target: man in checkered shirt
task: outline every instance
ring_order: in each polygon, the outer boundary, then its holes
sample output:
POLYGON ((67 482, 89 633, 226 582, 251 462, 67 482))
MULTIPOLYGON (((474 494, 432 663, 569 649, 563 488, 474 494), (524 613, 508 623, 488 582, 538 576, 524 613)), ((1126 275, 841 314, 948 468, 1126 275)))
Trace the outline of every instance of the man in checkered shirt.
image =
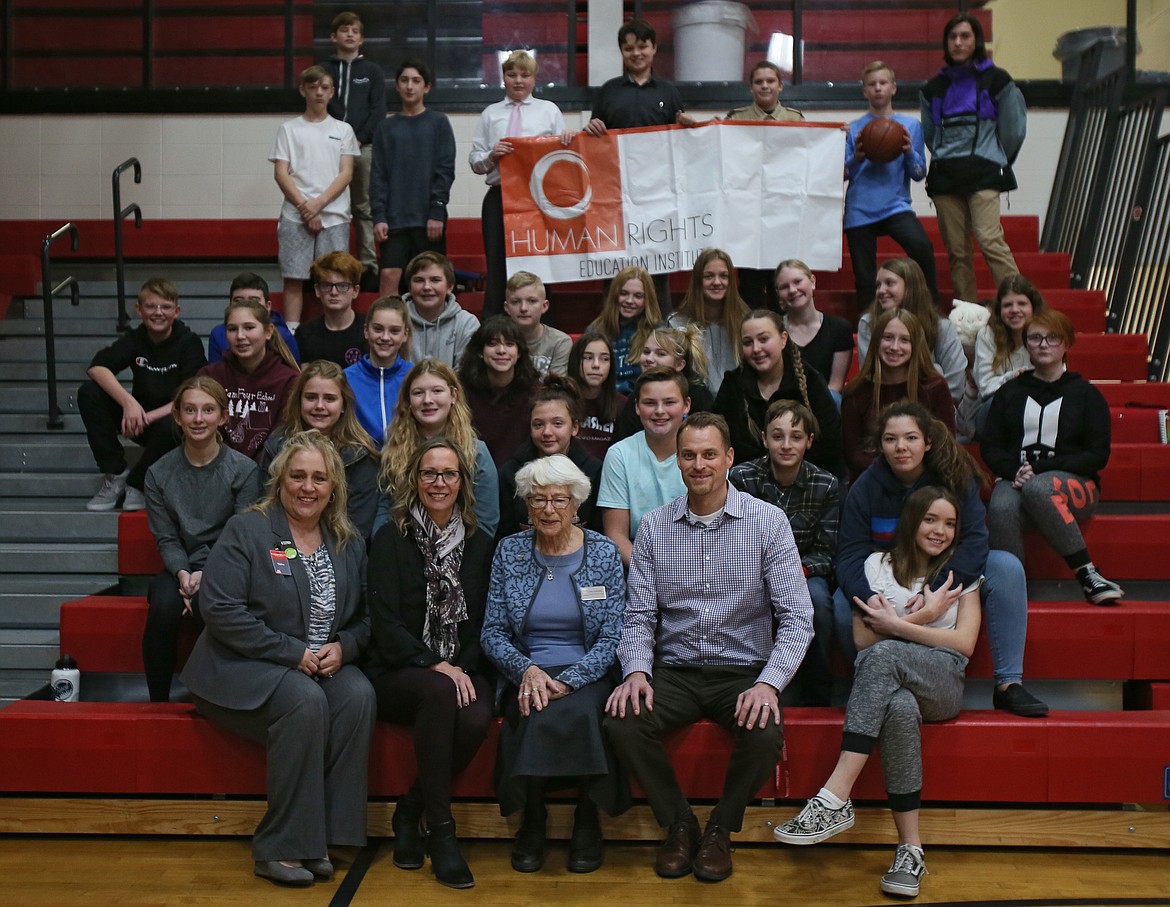
POLYGON ((700 412, 678 429, 677 460, 687 494, 644 515, 636 537, 627 585, 628 602, 618 653, 624 680, 608 700, 606 726, 621 762, 640 780, 660 825, 670 828, 654 864, 660 877, 679 877, 692 872, 701 879, 718 882, 731 874, 730 833, 740 831, 746 806, 775 769, 783 739, 778 697, 798 668, 812 639, 811 603, 798 551, 787 519, 781 510, 729 486, 728 473, 734 460, 727 425, 720 415, 700 412), (702 834, 661 743, 662 735, 705 717, 730 729, 736 741, 725 775, 723 793, 702 834))

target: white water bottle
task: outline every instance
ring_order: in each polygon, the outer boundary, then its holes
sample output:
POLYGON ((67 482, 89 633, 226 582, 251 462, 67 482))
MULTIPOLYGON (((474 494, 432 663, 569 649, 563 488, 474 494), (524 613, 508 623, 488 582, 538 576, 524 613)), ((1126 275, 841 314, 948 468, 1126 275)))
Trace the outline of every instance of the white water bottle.
POLYGON ((80 674, 75 661, 70 655, 66 654, 57 661, 56 666, 51 673, 51 679, 50 684, 54 700, 65 702, 79 701, 80 683, 80 674))

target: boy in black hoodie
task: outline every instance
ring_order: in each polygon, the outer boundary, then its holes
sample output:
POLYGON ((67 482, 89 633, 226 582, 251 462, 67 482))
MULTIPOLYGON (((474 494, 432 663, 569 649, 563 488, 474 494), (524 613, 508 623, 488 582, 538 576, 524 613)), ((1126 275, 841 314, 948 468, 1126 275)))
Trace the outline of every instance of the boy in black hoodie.
POLYGON ((178 444, 171 412, 172 399, 179 385, 207 362, 201 339, 177 319, 180 312, 178 290, 164 278, 151 278, 139 290, 137 309, 143 323, 94 355, 87 372, 89 378, 78 390, 78 407, 97 466, 105 474, 102 487, 86 506, 89 511, 112 511, 125 495, 124 510, 144 510, 143 484, 148 467, 178 444), (128 468, 119 434, 143 446, 143 455, 133 468, 128 468), (129 393, 120 383, 117 374, 130 367, 133 385, 129 393))
POLYGON ((378 271, 369 193, 373 138, 378 125, 386 117, 386 89, 384 72, 377 64, 362 56, 360 50, 364 39, 362 21, 355 12, 340 12, 332 21, 330 40, 336 48, 336 54, 322 64, 333 78, 335 93, 328 105, 328 114, 351 125, 361 148, 361 154, 354 162, 353 178, 349 188, 352 218, 358 241, 358 255, 363 267, 363 289, 377 290, 378 271))

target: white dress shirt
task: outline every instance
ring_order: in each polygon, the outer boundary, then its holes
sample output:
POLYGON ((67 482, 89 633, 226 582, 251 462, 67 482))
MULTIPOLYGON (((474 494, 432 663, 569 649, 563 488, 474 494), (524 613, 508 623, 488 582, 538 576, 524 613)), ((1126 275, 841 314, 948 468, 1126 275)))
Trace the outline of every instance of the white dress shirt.
MULTIPOLYGON (((499 186, 500 176, 497 162, 490 160, 489 155, 496 143, 505 138, 514 103, 510 98, 505 98, 484 108, 475 130, 469 160, 473 172, 486 175, 485 183, 490 186, 499 186)), ((530 96, 521 103, 521 137, 528 137, 558 135, 566 129, 562 113, 554 103, 530 96)))

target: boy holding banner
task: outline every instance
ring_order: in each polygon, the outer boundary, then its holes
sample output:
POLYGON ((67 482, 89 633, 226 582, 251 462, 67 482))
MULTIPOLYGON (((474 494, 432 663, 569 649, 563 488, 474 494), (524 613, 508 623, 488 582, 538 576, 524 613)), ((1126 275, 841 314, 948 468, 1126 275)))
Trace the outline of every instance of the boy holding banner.
MULTIPOLYGON (((650 24, 640 19, 634 19, 622 24, 617 37, 623 60, 624 74, 608 81, 601 88, 594 104, 591 119, 583 130, 592 136, 604 136, 608 129, 630 128, 676 124, 686 126, 695 125, 694 119, 685 113, 682 100, 677 88, 672 82, 654 76, 652 66, 656 53, 656 31, 650 24)), ((656 274, 654 282, 663 316, 673 311, 667 274, 656 274)))
POLYGON ((566 129, 562 113, 553 102, 532 97, 537 71, 536 60, 524 50, 511 52, 501 67, 507 97, 485 108, 475 131, 469 161, 472 171, 486 176, 487 192, 482 202, 481 226, 485 250, 487 273, 482 315, 484 320, 503 311, 507 277, 502 195, 500 185, 499 159, 513 151, 509 137, 560 135, 562 144, 569 145, 574 133, 566 129))

